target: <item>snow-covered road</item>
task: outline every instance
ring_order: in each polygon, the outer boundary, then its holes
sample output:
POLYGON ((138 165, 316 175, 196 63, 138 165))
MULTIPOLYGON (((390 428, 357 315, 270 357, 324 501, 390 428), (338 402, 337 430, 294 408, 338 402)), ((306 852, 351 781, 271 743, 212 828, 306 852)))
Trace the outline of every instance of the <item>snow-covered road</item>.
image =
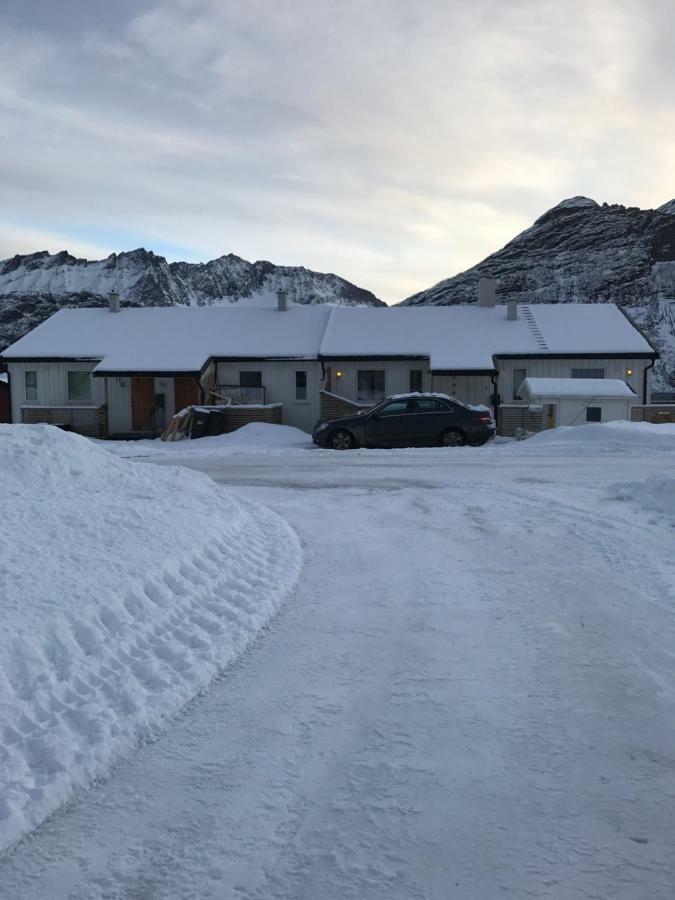
POLYGON ((611 496, 608 485, 672 471, 675 455, 497 453, 402 451, 336 455, 302 450, 285 456, 187 457, 183 461, 278 511, 295 527, 305 546, 305 568, 298 591, 249 651, 165 732, 0 861, 0 896, 5 900, 172 900, 276 897, 294 900, 425 898, 487 900, 497 897, 626 900, 671 900, 675 892, 675 718, 675 603, 674 532, 668 523, 611 496))

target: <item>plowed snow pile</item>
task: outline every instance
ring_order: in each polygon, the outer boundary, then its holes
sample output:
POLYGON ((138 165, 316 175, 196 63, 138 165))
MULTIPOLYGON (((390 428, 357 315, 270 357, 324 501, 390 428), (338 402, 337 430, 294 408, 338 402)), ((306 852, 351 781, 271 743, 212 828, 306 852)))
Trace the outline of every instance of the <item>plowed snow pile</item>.
POLYGON ((644 422, 613 421, 607 423, 570 426, 563 426, 541 432, 531 437, 525 442, 516 442, 508 447, 509 451, 524 454, 531 453, 536 456, 541 452, 557 452, 594 455, 605 453, 615 453, 672 452, 675 448, 675 424, 655 424, 644 422))
POLYGON ((300 571, 301 551, 296 535, 276 514, 263 507, 231 497, 204 475, 176 468, 152 467, 119 459, 82 438, 48 426, 0 426, 0 527, 2 531, 0 586, 0 849, 33 827, 91 779, 104 773, 110 763, 158 726, 240 654, 292 588, 300 571))
POLYGON ((653 519, 665 519, 671 526, 675 527, 675 477, 668 475, 660 475, 649 478, 643 481, 614 484, 610 490, 610 496, 614 499, 632 502, 638 508, 651 514, 653 519))

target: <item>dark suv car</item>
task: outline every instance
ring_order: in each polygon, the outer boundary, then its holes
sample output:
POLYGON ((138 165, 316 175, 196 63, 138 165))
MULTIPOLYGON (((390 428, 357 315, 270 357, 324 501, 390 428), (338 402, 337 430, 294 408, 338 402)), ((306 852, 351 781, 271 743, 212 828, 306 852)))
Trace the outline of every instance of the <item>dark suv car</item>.
POLYGON ((461 446, 467 444, 479 447, 495 436, 495 423, 489 411, 484 407, 473 408, 444 395, 434 394, 407 394, 389 397, 373 408, 350 416, 318 422, 313 431, 313 442, 322 447, 342 450, 358 447, 461 446))

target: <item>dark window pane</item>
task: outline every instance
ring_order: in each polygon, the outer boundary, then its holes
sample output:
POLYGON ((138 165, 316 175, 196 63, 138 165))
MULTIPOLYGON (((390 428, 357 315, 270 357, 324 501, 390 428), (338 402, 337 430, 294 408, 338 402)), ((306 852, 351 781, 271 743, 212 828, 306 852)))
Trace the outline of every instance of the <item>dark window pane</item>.
POLYGON ((594 379, 603 379, 605 375, 604 368, 572 368, 571 373, 571 378, 594 379))
POLYGON ((25 398, 27 402, 37 402, 37 371, 25 371, 25 398))
POLYGON ((408 402, 405 400, 398 400, 390 403, 383 407, 379 412, 380 415, 388 416, 405 414, 408 410, 408 402))
POLYGON ((296 371, 295 376, 295 394, 296 400, 307 400, 307 371, 296 371))
POLYGON ((517 368, 513 370, 513 400, 518 400, 522 399, 519 393, 521 386, 527 375, 526 369, 522 368, 517 368))
POLYGON ((68 398, 69 403, 84 405, 91 403, 91 380, 90 373, 86 371, 69 371, 67 374, 68 398))
POLYGON ((262 388, 262 371, 240 371, 239 376, 239 385, 243 387, 262 388))
POLYGON ((385 370, 358 370, 357 375, 357 398, 359 401, 375 403, 383 399, 385 395, 385 370))
POLYGON ((451 411, 450 409, 439 401, 432 399, 423 398, 415 401, 418 411, 426 413, 433 412, 447 412, 451 411))
POLYGON ((602 422, 602 411, 601 407, 586 407, 586 422, 602 422))
POLYGON ((409 388, 410 392, 423 392, 423 370, 410 370, 409 375, 409 388))

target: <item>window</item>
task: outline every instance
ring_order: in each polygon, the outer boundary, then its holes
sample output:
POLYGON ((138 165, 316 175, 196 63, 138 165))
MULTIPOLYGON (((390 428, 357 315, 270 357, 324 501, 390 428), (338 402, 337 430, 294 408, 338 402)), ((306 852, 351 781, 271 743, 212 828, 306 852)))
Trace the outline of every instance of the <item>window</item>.
POLYGON ((423 370, 409 370, 409 392, 423 392, 423 370))
POLYGON ((514 368, 513 373, 513 393, 512 398, 514 401, 523 399, 522 398, 519 393, 521 386, 527 375, 527 370, 524 368, 514 368))
POLYGON ((397 400, 387 404, 383 408, 379 410, 379 414, 383 416, 389 416, 405 414, 408 412, 408 400, 397 400))
POLYGON ((239 376, 239 386, 243 387, 258 388, 262 388, 262 371, 240 371, 239 376))
POLYGON ((357 401, 376 403, 384 399, 385 393, 385 370, 358 370, 357 375, 357 401))
POLYGON ((437 400, 424 398, 415 401, 416 409, 417 412, 426 413, 450 412, 454 411, 450 407, 437 400))
POLYGON ((38 398, 37 393, 37 371, 25 371, 25 399, 27 403, 37 402, 38 398))
POLYGON ((295 397, 296 401, 305 401, 307 398, 307 371, 295 371, 295 397))
POLYGON ((592 379, 603 379, 605 376, 605 372, 604 368, 571 368, 571 378, 592 379))
POLYGON ((586 422, 602 422, 602 407, 586 407, 586 422))
POLYGON ((69 371, 67 374, 68 402, 70 403, 83 405, 91 403, 91 380, 89 371, 69 371))

